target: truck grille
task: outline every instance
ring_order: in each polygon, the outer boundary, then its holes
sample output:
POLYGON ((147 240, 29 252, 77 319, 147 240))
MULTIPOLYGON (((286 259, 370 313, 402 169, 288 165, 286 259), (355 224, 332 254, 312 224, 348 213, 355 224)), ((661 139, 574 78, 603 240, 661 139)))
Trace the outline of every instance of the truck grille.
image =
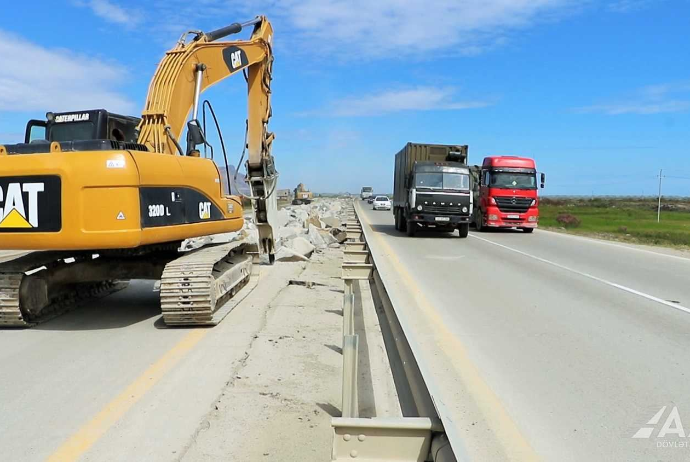
POLYGON ((526 213, 530 207, 533 200, 532 198, 516 197, 494 197, 494 198, 499 209, 502 212, 526 213))
POLYGON ((423 211, 426 212, 444 214, 462 214, 462 207, 454 206, 423 206, 423 211))

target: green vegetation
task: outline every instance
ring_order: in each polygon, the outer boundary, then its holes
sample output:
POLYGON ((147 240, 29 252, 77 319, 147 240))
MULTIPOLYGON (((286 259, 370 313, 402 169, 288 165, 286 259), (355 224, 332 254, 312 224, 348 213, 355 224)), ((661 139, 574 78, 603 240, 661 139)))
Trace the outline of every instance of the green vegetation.
POLYGON ((542 198, 540 202, 540 227, 563 230, 570 233, 628 242, 674 247, 690 248, 690 198, 662 199, 661 222, 657 224, 657 200, 653 198, 542 198))

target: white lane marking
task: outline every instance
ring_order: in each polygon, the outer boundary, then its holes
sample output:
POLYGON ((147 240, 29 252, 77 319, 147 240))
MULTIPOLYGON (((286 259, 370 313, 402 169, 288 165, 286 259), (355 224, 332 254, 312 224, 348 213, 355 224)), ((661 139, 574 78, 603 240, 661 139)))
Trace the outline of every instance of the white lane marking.
POLYGON ((436 260, 447 261, 456 261, 461 259, 464 258, 464 255, 456 256, 433 255, 432 255, 425 256, 426 259, 436 260))
POLYGON ((690 263, 690 257, 686 257, 675 255, 667 254, 646 249, 637 248, 632 246, 624 245, 584 236, 580 236, 547 230, 538 230, 539 233, 548 233, 551 235, 555 235, 563 237, 576 239, 603 245, 641 252, 651 254, 657 256, 672 258, 690 263))
POLYGON ((665 300, 616 283, 598 277, 584 272, 579 271, 549 260, 544 259, 510 247, 492 241, 475 235, 470 235, 472 237, 491 244, 519 254, 559 268, 588 278, 607 285, 661 304, 684 312, 690 314, 690 308, 685 307, 682 305, 670 302, 665 300))

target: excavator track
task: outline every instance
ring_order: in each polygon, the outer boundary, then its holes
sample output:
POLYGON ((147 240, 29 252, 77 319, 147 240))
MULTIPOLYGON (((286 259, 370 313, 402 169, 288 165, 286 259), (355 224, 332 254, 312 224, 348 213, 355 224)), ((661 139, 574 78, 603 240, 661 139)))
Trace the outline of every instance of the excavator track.
POLYGON ((45 269, 48 273, 56 262, 56 254, 48 252, 36 252, 23 257, 0 264, 0 327, 30 327, 53 318, 79 306, 85 302, 98 298, 123 289, 127 286, 126 282, 114 280, 99 281, 72 285, 55 290, 49 289, 42 274, 37 275, 37 269, 45 269))
POLYGON ((185 326, 217 325, 257 284, 251 277, 253 256, 248 252, 252 247, 242 242, 203 247, 180 256, 176 249, 180 243, 125 251, 102 251, 96 259, 91 251, 72 254, 57 252, 33 252, 13 260, 0 263, 0 327, 32 327, 92 300, 125 288, 129 279, 161 279, 160 294, 163 319, 167 326, 185 326))
POLYGON ((248 252, 248 246, 240 241, 216 246, 204 247, 189 253, 167 264, 161 277, 160 293, 162 313, 165 324, 171 326, 202 326, 217 325, 251 290, 256 283, 250 285, 252 270, 252 256, 248 252))

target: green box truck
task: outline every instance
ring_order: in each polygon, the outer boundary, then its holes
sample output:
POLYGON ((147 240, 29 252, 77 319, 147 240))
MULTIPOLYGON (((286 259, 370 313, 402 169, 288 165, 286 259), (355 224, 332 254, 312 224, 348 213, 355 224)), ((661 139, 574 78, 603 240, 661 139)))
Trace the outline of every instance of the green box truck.
POLYGON ((451 232, 458 228, 460 237, 467 237, 473 208, 473 198, 470 186, 470 176, 467 164, 468 145, 447 145, 407 143, 403 149, 396 154, 395 161, 393 210, 396 230, 406 231, 408 236, 413 236, 417 230, 427 230, 451 232))

